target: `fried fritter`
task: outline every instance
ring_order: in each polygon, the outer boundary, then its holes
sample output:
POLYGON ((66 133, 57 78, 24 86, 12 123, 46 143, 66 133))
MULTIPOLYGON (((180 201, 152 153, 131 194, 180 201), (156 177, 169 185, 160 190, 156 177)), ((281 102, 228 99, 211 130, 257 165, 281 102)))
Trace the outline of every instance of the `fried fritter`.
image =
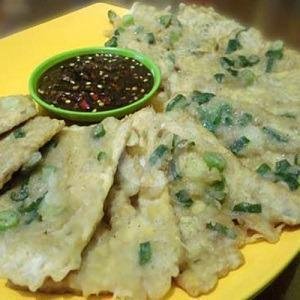
POLYGON ((23 122, 36 115, 37 114, 37 110, 33 101, 28 97, 15 95, 17 96, 10 96, 0 97, 0 134, 1 134, 9 130, 23 122))
MULTIPOLYGON (((0 225, 1 231, 0 252, 0 276, 9 279, 15 284, 22 286, 26 286, 33 291, 37 290, 48 277, 56 281, 60 281, 72 270, 79 268, 81 261, 81 253, 88 242, 103 214, 103 204, 111 186, 120 156, 125 146, 129 133, 130 124, 126 121, 121 122, 113 118, 108 118, 100 124, 87 127, 72 126, 64 129, 53 142, 48 145, 48 149, 44 149, 44 158, 31 173, 25 173, 14 186, 0 197, 0 225)), ((40 122, 44 120, 48 122, 48 118, 37 119, 31 122, 37 121, 41 130, 47 130, 46 124, 40 122)))

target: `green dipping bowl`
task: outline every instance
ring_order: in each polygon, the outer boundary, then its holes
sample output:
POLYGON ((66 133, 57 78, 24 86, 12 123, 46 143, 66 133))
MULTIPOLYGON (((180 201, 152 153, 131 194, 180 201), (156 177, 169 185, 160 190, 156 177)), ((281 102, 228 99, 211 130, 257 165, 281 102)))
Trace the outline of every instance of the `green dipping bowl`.
POLYGON ((145 55, 136 51, 129 49, 105 47, 89 47, 87 48, 76 49, 64 52, 49 58, 36 67, 29 78, 29 92, 34 101, 49 112, 53 114, 69 120, 81 122, 97 122, 107 117, 113 116, 119 118, 127 114, 129 114, 143 107, 151 98, 155 93, 160 85, 161 79, 161 75, 159 67, 152 61, 152 59, 145 55), (86 112, 74 111, 61 108, 48 103, 41 98, 37 92, 39 80, 43 73, 53 66, 70 58, 82 55, 95 54, 97 53, 108 53, 125 57, 133 58, 143 64, 151 73, 154 79, 154 83, 151 90, 141 98, 125 106, 119 108, 109 109, 97 112, 86 112))

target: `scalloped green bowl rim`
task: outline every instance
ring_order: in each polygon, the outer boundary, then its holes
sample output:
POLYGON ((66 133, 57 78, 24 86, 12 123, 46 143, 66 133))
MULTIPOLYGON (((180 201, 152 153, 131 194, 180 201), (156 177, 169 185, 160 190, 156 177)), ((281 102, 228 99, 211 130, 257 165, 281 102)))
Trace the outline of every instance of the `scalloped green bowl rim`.
POLYGON ((69 120, 83 122, 96 122, 108 117, 113 116, 119 118, 135 111, 143 107, 152 97, 160 86, 161 78, 161 73, 159 68, 150 57, 134 50, 122 48, 102 47, 87 47, 85 48, 75 49, 63 52, 47 59, 36 67, 29 78, 29 92, 34 101, 46 110, 53 114, 69 120), (37 92, 39 79, 49 68, 67 59, 82 55, 95 54, 98 53, 107 53, 133 58, 142 63, 151 73, 154 79, 154 83, 152 89, 140 99, 125 106, 118 108, 100 111, 101 112, 82 112, 63 109, 48 103, 39 96, 37 92))

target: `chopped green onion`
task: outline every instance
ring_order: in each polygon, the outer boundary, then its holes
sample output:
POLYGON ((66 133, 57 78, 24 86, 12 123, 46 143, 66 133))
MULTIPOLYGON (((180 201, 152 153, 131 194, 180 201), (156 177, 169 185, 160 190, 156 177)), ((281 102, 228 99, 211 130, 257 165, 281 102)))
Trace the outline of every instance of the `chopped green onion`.
POLYGON ((271 139, 281 143, 287 143, 289 140, 289 138, 280 132, 276 130, 269 127, 263 127, 262 130, 264 133, 268 135, 271 139))
POLYGON ((210 131, 214 133, 215 133, 218 128, 221 124, 228 126, 232 125, 233 121, 233 115, 232 108, 229 104, 225 103, 222 103, 222 104, 216 107, 212 108, 205 108, 201 109, 201 106, 199 110, 198 110, 202 124, 202 125, 210 131))
POLYGON ((233 209, 234 212, 238 212, 253 213, 260 213, 262 212, 262 208, 261 204, 254 204, 246 202, 240 202, 240 203, 234 206, 233 209))
POLYGON ((235 39, 230 39, 228 42, 226 50, 226 54, 230 54, 236 51, 237 50, 242 48, 242 46, 237 38, 233 38, 235 39))
POLYGON ((299 173, 296 169, 296 173, 295 171, 290 163, 285 159, 284 159, 277 162, 276 161, 275 170, 275 174, 278 179, 286 183, 291 191, 298 189, 299 185, 298 179, 299 175, 299 173))
POLYGON ((218 73, 214 75, 215 80, 219 83, 222 83, 224 80, 225 76, 226 75, 222 73, 218 73))
POLYGON ((300 166, 300 155, 298 154, 296 154, 294 160, 295 165, 300 166))
POLYGON ((26 134, 22 128, 16 128, 18 129, 14 130, 13 134, 16 139, 20 138, 24 138, 26 135, 26 134))
POLYGON ((227 103, 222 103, 219 107, 219 113, 221 120, 221 124, 223 124, 227 126, 229 126, 233 124, 233 113, 231 105, 227 103))
POLYGON ((171 25, 172 19, 172 15, 170 14, 166 15, 164 15, 159 17, 159 20, 160 24, 166 28, 167 28, 171 25))
POLYGON ((213 223, 211 222, 206 224, 206 228, 210 229, 210 230, 218 232, 218 233, 227 237, 231 239, 235 239, 237 236, 235 232, 231 229, 230 229, 226 226, 220 223, 217 222, 213 223))
POLYGON ((253 66, 260 62, 260 60, 259 56, 255 55, 250 55, 248 58, 248 66, 253 66))
POLYGON ((118 40, 116 36, 113 36, 112 38, 105 43, 105 47, 117 47, 118 45, 118 40))
POLYGON ((117 18, 117 14, 112 10, 108 10, 108 14, 107 12, 108 18, 110 23, 114 23, 115 19, 117 18))
POLYGON ((212 185, 211 184, 207 190, 207 195, 210 201, 212 199, 219 202, 221 204, 223 204, 226 196, 225 187, 225 180, 224 178, 220 181, 215 181, 212 185))
POLYGON ((275 62, 282 59, 283 57, 283 46, 284 46, 282 41, 278 41, 274 42, 270 49, 265 53, 265 55, 267 58, 266 72, 268 73, 272 71, 274 66, 275 62))
POLYGON ((220 63, 223 68, 233 76, 237 77, 236 76, 238 75, 238 71, 237 70, 233 68, 234 64, 234 61, 226 57, 221 57, 220 59, 220 63))
POLYGON ((243 55, 239 55, 236 61, 235 62, 235 66, 239 68, 251 67, 259 63, 260 59, 257 55, 251 55, 248 57, 247 57, 243 55))
POLYGON ((170 100, 166 107, 166 112, 171 111, 178 108, 180 109, 184 108, 188 105, 186 97, 181 94, 179 94, 174 97, 174 98, 170 100))
POLYGON ((275 172, 278 173, 283 173, 288 171, 288 170, 291 166, 291 164, 287 161, 289 160, 284 159, 282 160, 281 160, 277 162, 276 163, 275 168, 275 172))
POLYGON ((23 201, 28 198, 29 194, 28 184, 23 184, 18 192, 13 191, 10 195, 10 199, 13 201, 20 202, 18 201, 23 201))
POLYGON ((100 151, 97 156, 97 160, 99 161, 103 160, 106 156, 106 153, 102 151, 100 151))
POLYGON ((185 208, 189 208, 193 203, 193 201, 190 196, 186 189, 182 189, 175 194, 176 200, 179 204, 185 208))
POLYGON ((120 35, 121 33, 125 31, 125 28, 123 27, 118 27, 114 32, 114 36, 116 36, 116 37, 120 35))
POLYGON ((243 136, 233 142, 233 144, 229 147, 232 152, 236 155, 240 155, 238 154, 248 145, 250 141, 247 137, 243 136))
POLYGON ((203 154, 203 158, 209 169, 215 168, 221 172, 223 171, 226 166, 226 161, 223 157, 223 156, 218 153, 212 152, 206 152, 203 154))
POLYGON ((195 146, 195 142, 193 141, 188 141, 187 139, 183 139, 176 134, 173 134, 172 141, 172 152, 178 148, 183 148, 188 147, 195 146))
POLYGON ((226 70, 229 68, 234 66, 234 61, 226 57, 221 57, 220 59, 220 63, 222 67, 226 70))
POLYGON ((126 27, 130 26, 134 24, 134 19, 132 15, 124 15, 122 18, 122 24, 125 28, 126 27))
POLYGON ((93 129, 92 134, 94 138, 98 138, 103 137, 106 133, 106 131, 102 123, 98 123, 100 124, 95 125, 93 129))
POLYGON ((271 168, 268 164, 264 163, 262 164, 257 168, 256 172, 260 175, 264 177, 264 176, 268 175, 272 172, 271 168))
POLYGON ((155 37, 153 33, 146 33, 146 42, 147 40, 148 44, 152 44, 151 45, 156 43, 156 41, 155 37))
POLYGON ((290 173, 275 173, 276 176, 282 181, 286 183, 291 191, 298 189, 299 185, 298 177, 300 177, 296 174, 290 173))
POLYGON ((191 98, 192 101, 198 103, 198 105, 201 105, 208 102, 214 97, 215 97, 215 94, 207 92, 201 92, 196 90, 194 91, 193 92, 191 98))
POLYGON ((171 52, 168 52, 167 57, 174 65, 176 61, 175 60, 175 54, 171 52))
POLYGON ((150 242, 148 241, 149 242, 140 243, 139 248, 139 263, 140 265, 144 265, 150 262, 152 255, 152 248, 150 242))
POLYGON ((179 40, 182 35, 183 34, 179 31, 172 31, 169 36, 169 40, 171 45, 174 46, 175 43, 179 40))
POLYGON ((10 210, 1 211, 0 214, 0 231, 4 231, 10 228, 17 226, 19 223, 19 214, 13 210, 9 209, 10 210))
POLYGON ((28 206, 24 206, 24 205, 19 208, 19 212, 24 213, 32 212, 33 211, 37 211, 42 201, 45 197, 45 196, 47 193, 47 192, 45 193, 40 197, 35 200, 36 201, 31 202, 28 206))
POLYGON ((246 70, 242 70, 239 74, 239 76, 244 86, 249 86, 253 84, 256 78, 255 74, 250 70, 248 69, 244 69, 246 70))
POLYGON ((239 119, 238 120, 238 125, 242 127, 245 127, 251 123, 253 119, 253 116, 251 114, 247 113, 243 113, 239 119))
POLYGON ((149 159, 149 163, 151 166, 155 165, 158 161, 162 159, 163 156, 167 154, 168 150, 169 150, 167 146, 163 144, 162 144, 158 146, 151 155, 149 159))
POLYGON ((172 180, 178 180, 182 178, 182 177, 179 172, 177 166, 176 162, 173 158, 170 162, 169 167, 169 173, 172 180))

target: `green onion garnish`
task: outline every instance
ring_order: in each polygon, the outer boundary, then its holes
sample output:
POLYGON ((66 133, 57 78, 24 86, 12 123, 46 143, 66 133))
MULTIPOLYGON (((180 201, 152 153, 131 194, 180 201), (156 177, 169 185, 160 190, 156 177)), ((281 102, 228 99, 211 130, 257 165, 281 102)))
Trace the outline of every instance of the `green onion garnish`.
POLYGON ((251 114, 247 113, 243 113, 239 119, 238 120, 238 125, 242 127, 245 127, 251 123, 253 119, 253 116, 251 114))
POLYGON ((218 73, 214 75, 215 80, 219 83, 222 83, 224 80, 225 76, 226 75, 222 73, 218 73))
POLYGON ((179 94, 174 97, 174 98, 170 100, 166 107, 166 112, 171 111, 178 108, 179 109, 185 108, 188 105, 186 97, 181 94, 179 94))
POLYGON ((102 151, 100 151, 97 156, 97 160, 100 161, 101 161, 106 157, 106 153, 102 151))
POLYGON ((18 225, 20 220, 19 215, 18 213, 10 209, 9 210, 1 211, 0 214, 0 231, 4 231, 10 228, 14 227, 18 225))
POLYGON ((16 139, 20 138, 24 138, 26 135, 26 134, 22 128, 16 128, 18 129, 14 130, 13 134, 16 139))
POLYGON ((283 57, 283 48, 284 46, 282 41, 278 41, 274 42, 270 49, 265 53, 265 55, 267 58, 266 72, 269 73, 273 70, 274 65, 276 61, 281 60, 283 57))
POLYGON ((156 43, 156 40, 154 34, 150 32, 151 33, 146 33, 146 41, 149 43, 147 44, 151 44, 151 45, 156 43))
POLYGON ((20 189, 19 191, 15 191, 11 192, 10 197, 12 201, 17 201, 15 202, 24 201, 27 197, 28 199, 29 193, 28 185, 23 184, 20 189))
POLYGON ((240 202, 240 203, 234 206, 233 209, 234 212, 238 212, 253 213, 260 213, 262 212, 262 208, 261 204, 254 204, 246 202, 240 202))
POLYGON ((206 152, 203 154, 203 158, 209 169, 215 168, 222 172, 224 169, 226 165, 226 161, 223 157, 223 156, 218 153, 212 152, 206 152))
POLYGON ((289 140, 289 138, 282 133, 277 130, 274 129, 269 127, 263 127, 262 130, 264 133, 268 135, 271 139, 281 143, 287 143, 289 140))
POLYGON ((163 156, 167 154, 168 150, 169 150, 167 146, 163 144, 161 144, 154 150, 149 159, 149 163, 151 166, 155 165, 158 161, 162 159, 163 156))
POLYGON ((229 147, 232 152, 236 155, 240 155, 239 154, 250 142, 250 141, 247 137, 243 136, 233 142, 233 144, 229 147))
POLYGON ((151 261, 152 254, 152 250, 150 242, 148 241, 149 242, 140 243, 139 248, 139 263, 140 265, 144 265, 151 261))
POLYGON ((108 10, 108 13, 107 13, 109 21, 111 22, 109 23, 114 23, 115 19, 117 18, 117 14, 112 10, 108 10))
POLYGON ((97 124, 93 129, 93 132, 92 133, 94 138, 98 138, 103 137, 106 133, 106 131, 102 123, 97 124))
POLYGON ((231 229, 230 229, 226 226, 220 223, 216 222, 214 223, 210 222, 206 224, 206 228, 210 229, 210 230, 218 232, 218 233, 231 239, 235 239, 237 236, 235 232, 231 229))
POLYGON ((264 177, 265 176, 269 174, 271 174, 272 171, 270 166, 268 164, 264 163, 262 164, 257 168, 256 172, 260 175, 264 177))
POLYGON ((201 105, 208 102, 214 97, 215 97, 215 94, 207 92, 201 92, 196 90, 192 92, 191 99, 191 100, 199 105, 201 105))
POLYGON ((185 208, 189 208, 193 203, 193 201, 190 196, 187 190, 183 189, 182 189, 175 194, 176 200, 179 204, 185 208))
POLYGON ((129 15, 124 15, 122 18, 122 24, 125 28, 126 27, 130 26, 134 24, 134 20, 133 16, 128 14, 129 15))
POLYGON ((105 42, 105 47, 117 47, 118 45, 118 40, 116 36, 113 36, 112 38, 105 42))

